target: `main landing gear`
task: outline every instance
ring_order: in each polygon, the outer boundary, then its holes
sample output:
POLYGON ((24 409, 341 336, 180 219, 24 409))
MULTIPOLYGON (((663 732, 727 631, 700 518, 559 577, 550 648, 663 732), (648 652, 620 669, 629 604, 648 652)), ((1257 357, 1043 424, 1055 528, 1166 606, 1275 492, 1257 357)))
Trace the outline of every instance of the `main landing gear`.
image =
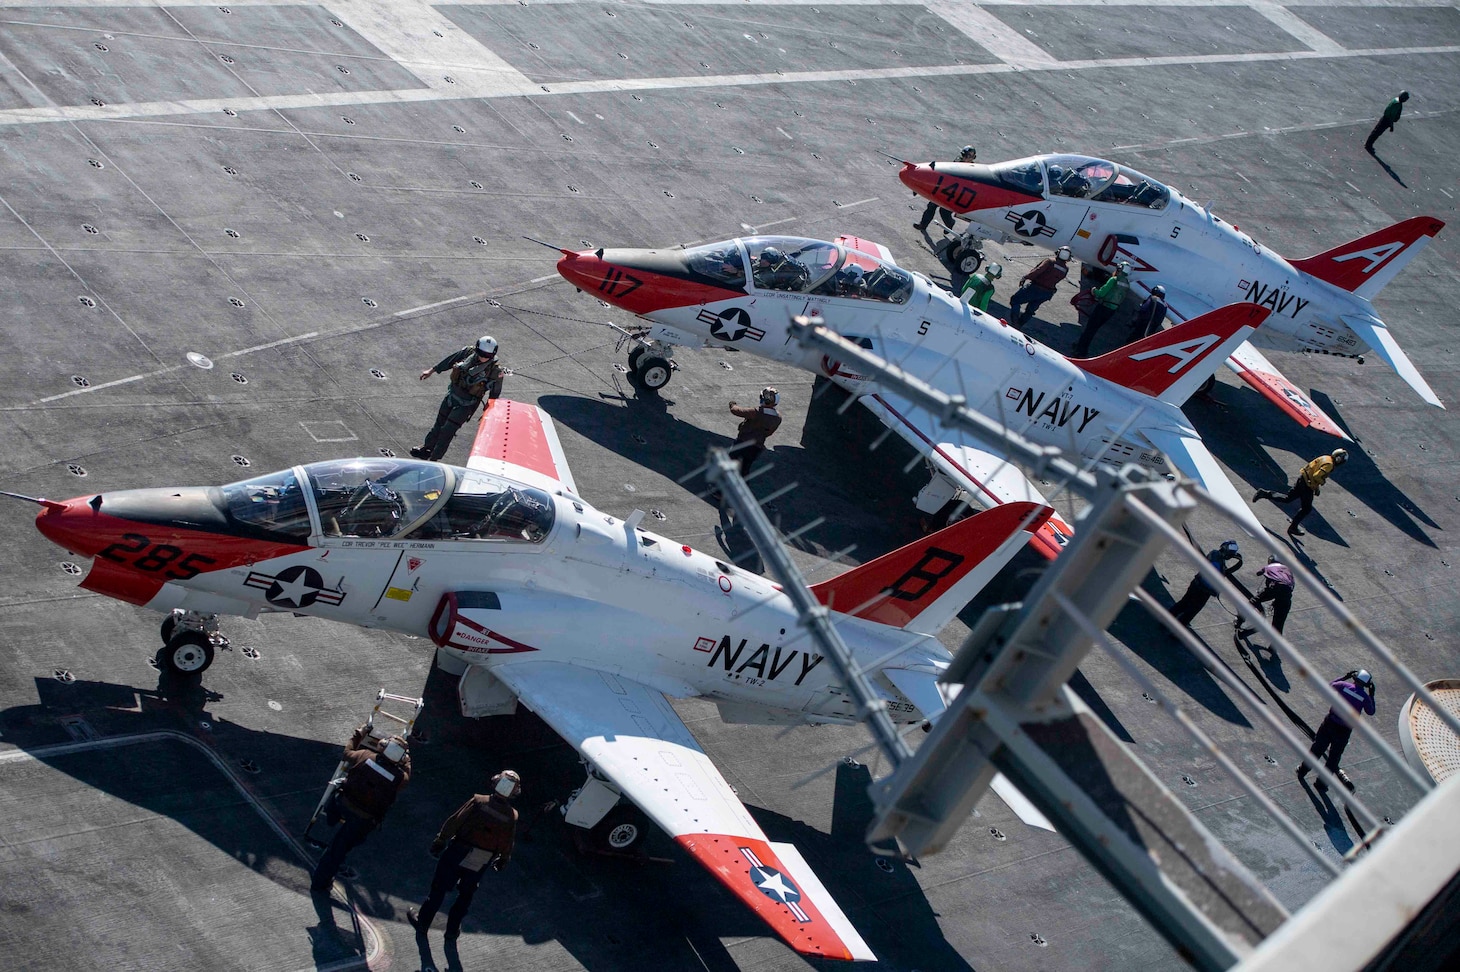
POLYGON ((230 647, 227 639, 218 631, 218 616, 177 609, 172 612, 163 620, 160 631, 163 647, 157 657, 159 669, 174 675, 199 675, 212 664, 217 650, 226 650, 230 647))
POLYGON ((574 842, 582 851, 612 856, 643 856, 648 821, 637 808, 623 800, 620 790, 602 776, 592 764, 584 761, 588 774, 585 784, 573 792, 560 809, 566 823, 574 827, 574 842))

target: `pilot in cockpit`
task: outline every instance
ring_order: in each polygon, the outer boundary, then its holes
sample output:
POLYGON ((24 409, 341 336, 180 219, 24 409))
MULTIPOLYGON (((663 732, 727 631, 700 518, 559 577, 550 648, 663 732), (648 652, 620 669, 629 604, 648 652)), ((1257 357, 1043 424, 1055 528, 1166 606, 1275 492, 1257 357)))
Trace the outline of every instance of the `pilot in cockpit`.
POLYGON ((803 264, 774 247, 767 247, 761 251, 756 264, 754 274, 757 287, 774 290, 797 291, 809 280, 810 270, 803 264))
POLYGON ((867 284, 864 272, 861 268, 855 265, 846 265, 835 273, 835 292, 839 296, 864 298, 867 294, 867 284))
POLYGON ((1075 169, 1067 170, 1059 165, 1051 165, 1048 170, 1050 191, 1053 194, 1082 198, 1089 192, 1091 185, 1089 181, 1075 169))

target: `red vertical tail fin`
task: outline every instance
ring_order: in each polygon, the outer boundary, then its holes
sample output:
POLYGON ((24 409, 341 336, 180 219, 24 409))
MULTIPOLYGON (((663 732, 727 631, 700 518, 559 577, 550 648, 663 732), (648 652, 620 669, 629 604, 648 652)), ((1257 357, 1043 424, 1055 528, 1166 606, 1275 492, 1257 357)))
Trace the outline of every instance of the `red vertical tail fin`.
POLYGON ((1351 241, 1312 257, 1289 261, 1298 271, 1370 300, 1391 281, 1399 272, 1446 224, 1435 217, 1420 216, 1408 219, 1381 230, 1351 241))
POLYGON ((824 606, 847 615, 935 635, 999 571, 1052 514, 1051 508, 1028 502, 1014 502, 991 508, 810 588, 824 606))
POLYGON ((1074 361, 1086 372, 1127 388, 1178 406, 1185 402, 1247 338, 1272 311, 1251 303, 1236 303, 1217 309, 1179 325, 1095 358, 1074 361))

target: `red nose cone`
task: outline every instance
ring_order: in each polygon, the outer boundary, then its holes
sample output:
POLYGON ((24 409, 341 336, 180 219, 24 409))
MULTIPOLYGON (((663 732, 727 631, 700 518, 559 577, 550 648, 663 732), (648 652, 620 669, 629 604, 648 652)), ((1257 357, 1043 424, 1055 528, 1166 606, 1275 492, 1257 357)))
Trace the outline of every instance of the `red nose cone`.
POLYGON ((101 532, 97 526, 100 515, 89 503, 93 496, 71 498, 60 505, 63 509, 46 508, 36 515, 36 527, 49 540, 72 553, 90 557, 115 538, 101 532))
POLYGON ((596 291, 606 275, 608 267, 601 258, 597 257, 594 251, 586 250, 578 252, 566 254, 557 262, 557 270, 564 279, 579 289, 591 292, 596 291))
POLYGON ((929 195, 938 185, 938 175, 929 165, 906 163, 898 173, 899 179, 911 190, 925 196, 929 195))

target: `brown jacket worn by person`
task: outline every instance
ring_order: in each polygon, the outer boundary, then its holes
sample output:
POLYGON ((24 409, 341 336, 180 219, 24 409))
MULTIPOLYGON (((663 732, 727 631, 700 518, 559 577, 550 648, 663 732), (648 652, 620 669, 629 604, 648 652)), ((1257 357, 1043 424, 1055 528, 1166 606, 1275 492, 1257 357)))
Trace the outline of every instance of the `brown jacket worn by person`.
POLYGON ((731 404, 730 411, 733 415, 743 420, 737 429, 736 443, 750 441, 760 448, 764 448, 766 439, 777 430, 782 420, 778 413, 773 407, 763 406, 740 406, 731 404))
POLYGON ((441 850, 454 838, 472 846, 498 855, 500 859, 498 866, 505 866, 510 859, 514 843, 518 813, 504 797, 494 794, 475 794, 445 822, 432 845, 433 852, 441 850))
POLYGON ((1066 277, 1068 273, 1068 264, 1048 257, 1021 279, 1037 287, 1053 291, 1066 277))
POLYGON ((344 759, 347 764, 346 778, 339 791, 339 799, 355 813, 381 821, 392 806, 400 789, 408 783, 411 773, 411 764, 408 752, 398 764, 390 763, 376 750, 362 745, 365 730, 358 728, 344 750, 344 759))

